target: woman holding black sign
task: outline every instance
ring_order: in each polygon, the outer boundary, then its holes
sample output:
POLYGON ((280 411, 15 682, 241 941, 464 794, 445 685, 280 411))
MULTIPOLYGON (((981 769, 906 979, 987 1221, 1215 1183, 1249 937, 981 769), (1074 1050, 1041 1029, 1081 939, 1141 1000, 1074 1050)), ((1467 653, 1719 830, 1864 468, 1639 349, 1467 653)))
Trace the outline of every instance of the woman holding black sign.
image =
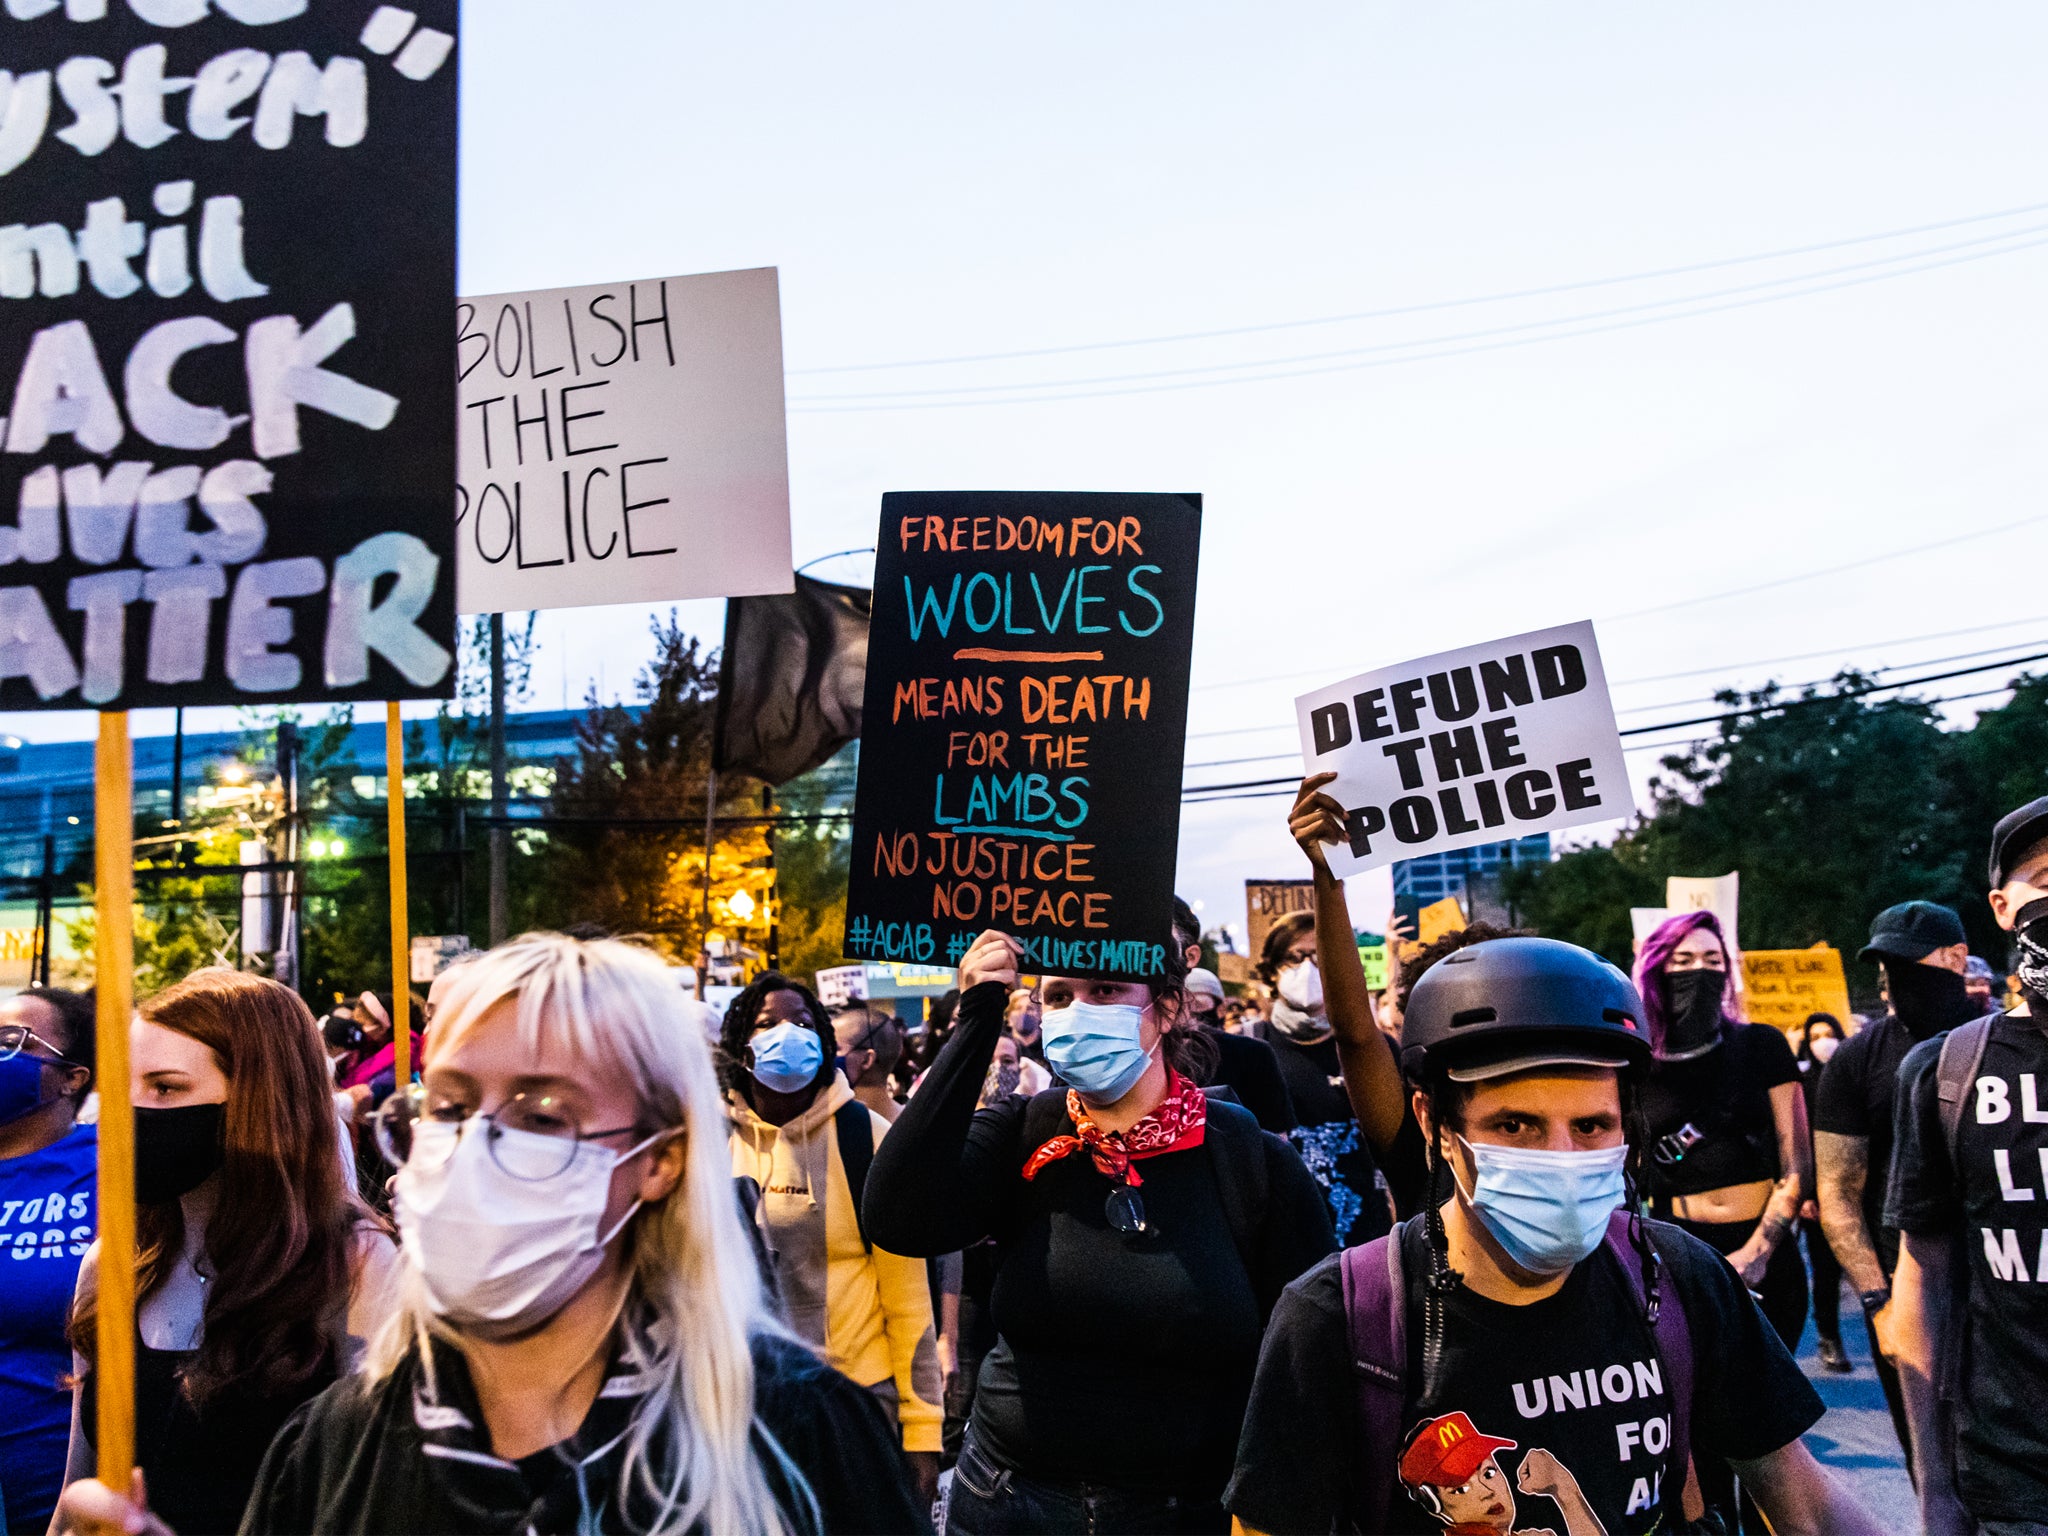
POLYGON ((1230 1527, 1219 1498, 1232 1461, 1265 1320, 1283 1287, 1335 1247, 1321 1195, 1296 1155, 1236 1104, 1211 1100, 1196 1086, 1179 951, 1166 945, 1168 974, 1150 983, 1047 976, 1041 988, 1046 1056, 1069 1086, 976 1108, 1023 952, 1017 940, 993 930, 980 933, 960 965, 961 1000, 953 1036, 877 1153, 863 1206, 873 1241, 898 1252, 940 1255, 994 1237, 998 1260, 991 1307, 999 1338, 985 1362, 951 1490, 945 1530, 958 1536, 1080 1528, 1143 1532, 1223 1532, 1230 1527))

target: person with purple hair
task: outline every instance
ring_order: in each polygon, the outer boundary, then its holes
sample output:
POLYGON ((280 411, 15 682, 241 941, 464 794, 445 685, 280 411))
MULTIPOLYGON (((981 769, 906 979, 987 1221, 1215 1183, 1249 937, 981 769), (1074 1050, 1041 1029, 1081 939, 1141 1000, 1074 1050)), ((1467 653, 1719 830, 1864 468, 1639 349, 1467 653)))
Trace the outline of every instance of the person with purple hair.
MULTIPOLYGON (((1635 970, 1654 1058, 1642 1094, 1651 1152, 1645 1163, 1653 1214, 1677 1224, 1724 1255, 1789 1349, 1796 1349, 1808 1310, 1808 1283, 1793 1231, 1811 1183, 1811 1145, 1796 1061, 1785 1037, 1776 1028, 1742 1023, 1735 1007, 1731 948, 1714 914, 1700 910, 1672 916, 1645 940, 1635 970)), ((1700 1465, 1699 1474, 1708 1502, 1733 1514, 1733 1475, 1725 1465, 1700 1465)), ((1751 1529, 1754 1516, 1744 1508, 1744 1528, 1751 1529)))

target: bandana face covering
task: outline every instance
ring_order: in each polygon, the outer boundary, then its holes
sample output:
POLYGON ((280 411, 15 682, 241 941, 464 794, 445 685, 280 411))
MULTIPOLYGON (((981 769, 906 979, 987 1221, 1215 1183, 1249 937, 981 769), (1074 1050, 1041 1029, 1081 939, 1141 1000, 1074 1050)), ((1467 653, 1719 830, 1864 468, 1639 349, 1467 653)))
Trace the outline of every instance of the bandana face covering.
POLYGON ((1728 982, 1726 971, 1700 969, 1680 972, 1664 971, 1657 979, 1664 1006, 1663 1042, 1656 1056, 1663 1061, 1681 1061, 1700 1056, 1719 1045, 1722 1038, 1722 1002, 1728 982))
POLYGON ((2029 1001, 2030 1009, 2038 1017, 2048 1013, 2048 898, 2040 898, 2022 907, 2015 916, 2014 947, 2015 972, 2029 1001))

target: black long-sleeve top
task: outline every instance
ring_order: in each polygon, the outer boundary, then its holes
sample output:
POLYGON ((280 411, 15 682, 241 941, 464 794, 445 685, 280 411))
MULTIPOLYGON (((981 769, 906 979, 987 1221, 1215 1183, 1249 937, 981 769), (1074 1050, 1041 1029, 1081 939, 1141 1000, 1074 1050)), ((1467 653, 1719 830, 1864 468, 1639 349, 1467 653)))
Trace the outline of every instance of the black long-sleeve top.
MULTIPOLYGON (((1219 1496, 1233 1459, 1265 1322, 1282 1288, 1336 1247, 1321 1193, 1297 1156, 1281 1138, 1251 1130, 1243 1140, 1210 1134, 1203 1146, 1142 1160, 1142 1196, 1150 1232, 1128 1237, 1109 1227, 1103 1207, 1112 1185, 1084 1153, 1060 1159, 1026 1182, 1028 1101, 1019 1098, 976 1112, 976 1100, 1003 1024, 1004 987, 985 982, 962 996, 954 1035, 877 1151, 862 1204, 869 1236, 879 1247, 909 1255, 935 1255, 995 1237, 999 1266, 990 1302, 999 1341, 982 1366, 972 1418, 976 1438, 996 1461, 1031 1477, 1212 1499, 1219 1496), (1265 1199, 1242 1251, 1219 1190, 1216 1157, 1224 1144, 1263 1151, 1265 1199)), ((1074 1129, 1061 1108, 1056 1133, 1074 1129)), ((1240 1110, 1212 1105, 1212 1117, 1240 1110)))

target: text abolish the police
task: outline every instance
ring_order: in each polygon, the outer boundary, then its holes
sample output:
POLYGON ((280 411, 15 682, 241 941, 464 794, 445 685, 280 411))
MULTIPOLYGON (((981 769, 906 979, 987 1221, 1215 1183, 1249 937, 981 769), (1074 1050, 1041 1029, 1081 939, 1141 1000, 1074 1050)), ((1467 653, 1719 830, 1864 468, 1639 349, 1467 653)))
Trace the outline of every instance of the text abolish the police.
POLYGON ((1328 791, 1345 807, 1348 843, 1331 855, 1346 874, 1412 857, 1627 815, 1631 802, 1621 750, 1592 626, 1585 622, 1445 654, 1349 679, 1296 700, 1307 772, 1338 772, 1328 791))

